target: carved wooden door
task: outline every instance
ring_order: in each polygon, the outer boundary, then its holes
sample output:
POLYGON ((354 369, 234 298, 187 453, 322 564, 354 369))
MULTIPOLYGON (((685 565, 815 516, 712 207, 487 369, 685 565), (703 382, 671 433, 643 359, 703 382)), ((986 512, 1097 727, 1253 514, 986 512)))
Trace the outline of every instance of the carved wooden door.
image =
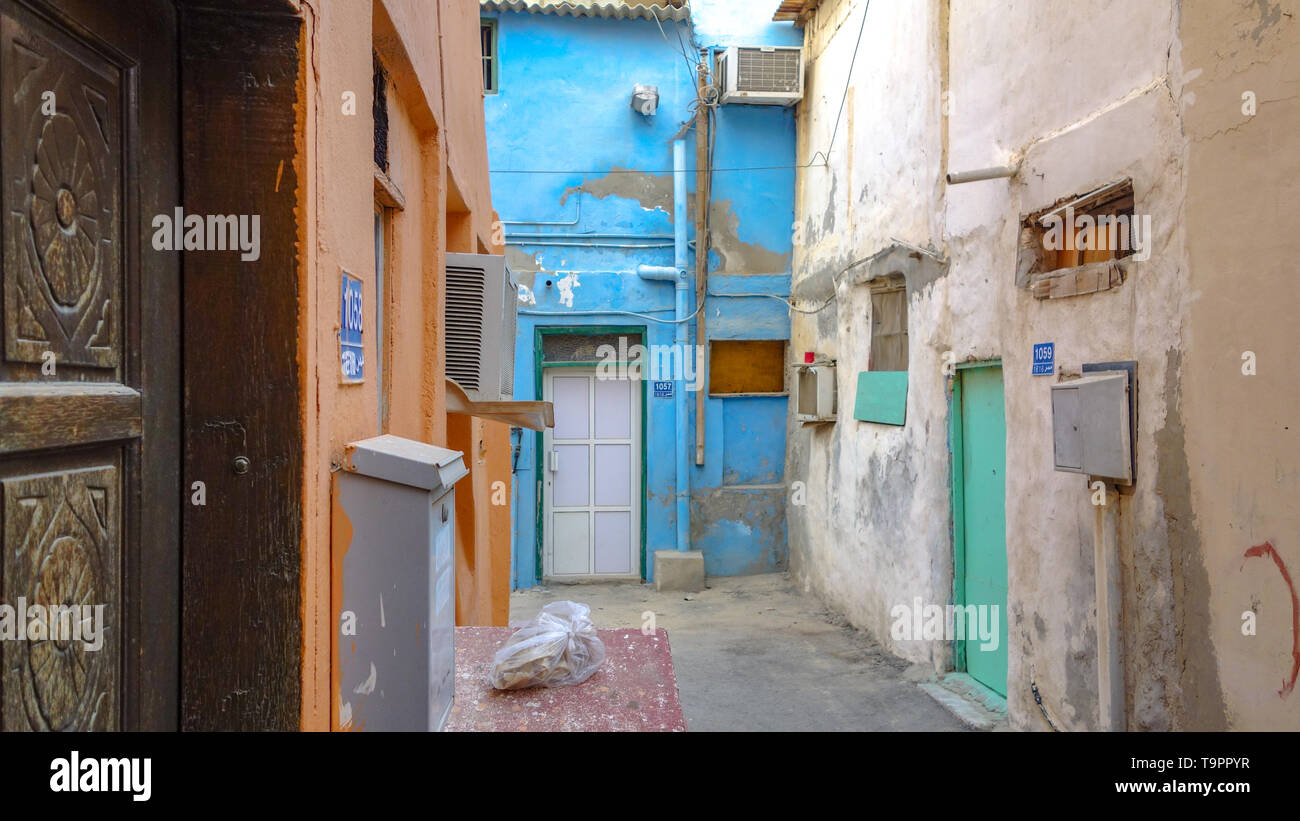
POLYGON ((5 730, 174 728, 177 719, 179 434, 179 256, 153 249, 151 220, 178 205, 176 10, 167 0, 0 0, 0 231, 3 237, 3 348, 0 352, 0 515, 4 551, 0 563, 0 603, 29 614, 24 635, 0 641, 0 725, 5 730), (48 617, 45 630, 30 627, 33 614, 51 605, 103 607, 97 619, 82 609, 82 640, 69 639, 67 627, 48 617))

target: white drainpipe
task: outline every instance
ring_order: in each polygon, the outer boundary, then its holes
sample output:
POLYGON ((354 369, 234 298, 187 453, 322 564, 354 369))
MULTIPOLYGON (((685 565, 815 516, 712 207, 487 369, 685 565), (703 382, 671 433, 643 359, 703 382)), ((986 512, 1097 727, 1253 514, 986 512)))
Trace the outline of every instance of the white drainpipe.
POLYGON ((685 399, 687 350, 689 339, 686 319, 692 312, 690 308, 690 283, 687 273, 687 203, 685 157, 685 141, 677 140, 673 144, 674 192, 674 267, 637 265, 637 273, 642 279, 673 282, 675 287, 675 345, 680 374, 674 389, 676 468, 676 550, 685 552, 690 549, 689 461, 688 410, 685 399))

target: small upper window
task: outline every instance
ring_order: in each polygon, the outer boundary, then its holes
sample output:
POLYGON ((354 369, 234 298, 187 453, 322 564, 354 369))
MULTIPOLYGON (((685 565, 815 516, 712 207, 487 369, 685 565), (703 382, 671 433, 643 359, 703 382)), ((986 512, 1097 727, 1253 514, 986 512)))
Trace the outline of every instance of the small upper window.
POLYGON ((908 371, 909 352, 908 335, 908 302, 904 276, 893 275, 874 282, 871 288, 871 335, 868 371, 908 371))
POLYGON ((485 93, 496 94, 498 77, 497 64, 497 49, 496 20, 488 18, 482 18, 480 28, 483 77, 483 86, 485 93))

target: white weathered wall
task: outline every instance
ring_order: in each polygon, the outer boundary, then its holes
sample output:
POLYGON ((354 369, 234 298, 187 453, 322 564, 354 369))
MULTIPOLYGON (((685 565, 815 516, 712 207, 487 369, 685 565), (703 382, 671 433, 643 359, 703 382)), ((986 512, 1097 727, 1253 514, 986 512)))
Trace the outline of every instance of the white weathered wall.
MULTIPOLYGON (((798 582, 844 612, 851 622, 888 640, 890 606, 920 596, 927 602, 947 602, 951 585, 944 385, 941 379, 913 379, 905 428, 860 424, 850 417, 856 374, 867 366, 870 300, 866 289, 843 287, 837 301, 815 316, 793 315, 792 348, 838 359, 839 424, 791 427, 788 437, 787 481, 805 481, 807 506, 790 506, 791 568, 798 582)), ((795 253, 795 293, 804 305, 819 304, 829 295, 830 276, 880 249, 894 237, 922 246, 941 241, 939 65, 936 41, 937 5, 920 3, 881 3, 871 8, 828 169, 815 166, 800 172, 796 193, 797 225, 804 243, 795 253)), ((810 64, 807 92, 799 111, 799 155, 801 162, 820 161, 829 143, 862 15, 861 3, 825 2, 805 32, 810 64)), ((911 370, 938 374, 947 295, 945 286, 939 284, 911 297, 911 370)), ((918 642, 892 648, 909 659, 939 663, 949 650, 918 642)))
MULTIPOLYGON (((897 240, 934 248, 952 262, 946 277, 909 290, 910 380, 907 426, 899 429, 853 421, 851 397, 869 348, 869 300, 864 287, 841 287, 837 302, 817 316, 794 315, 794 351, 813 350, 839 359, 840 420, 835 426, 791 427, 787 478, 808 483, 807 505, 790 507, 791 568, 799 583, 909 659, 950 666, 947 644, 891 641, 889 609, 916 596, 940 604, 950 601, 953 571, 950 526, 947 382, 940 368, 944 350, 963 360, 1002 359, 1006 389, 1009 600, 1009 710, 1014 727, 1045 728, 1028 688, 1036 680, 1050 712, 1067 728, 1097 727, 1092 509, 1084 478, 1052 471, 1050 388, 1056 377, 1030 377, 1031 345, 1054 340, 1059 371, 1078 373, 1083 362, 1137 359, 1140 398, 1136 489, 1119 500, 1128 725, 1132 730, 1214 725, 1215 706, 1188 713, 1186 703, 1217 696, 1217 670, 1211 666, 1197 685, 1210 695, 1183 693, 1185 665, 1199 657, 1187 632, 1209 639, 1209 604, 1200 542, 1187 539, 1177 522, 1193 516, 1183 432, 1189 421, 1177 403, 1193 293, 1188 283, 1186 108, 1196 101, 1183 87, 1198 74, 1182 65, 1179 6, 1176 2, 1017 5, 981 0, 944 5, 935 1, 871 5, 830 167, 801 170, 796 205, 807 245, 795 251, 795 292, 805 306, 825 296, 827 276, 897 240), (1125 175, 1133 179, 1137 214, 1151 215, 1155 248, 1116 290, 1067 299, 1038 300, 1014 284, 1019 216, 1125 175), (946 187, 942 174, 1015 162, 1024 160, 1017 177, 946 187), (945 45, 949 94, 943 98, 945 45)), ((806 31, 812 80, 800 112, 800 160, 827 146, 864 3, 825 2, 806 31)))

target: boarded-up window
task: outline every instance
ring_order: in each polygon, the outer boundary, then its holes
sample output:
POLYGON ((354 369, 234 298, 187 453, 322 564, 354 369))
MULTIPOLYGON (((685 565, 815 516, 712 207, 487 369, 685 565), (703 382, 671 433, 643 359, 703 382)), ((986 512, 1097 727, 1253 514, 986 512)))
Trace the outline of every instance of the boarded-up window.
POLYGON ((1117 259, 1132 255, 1137 247, 1149 241, 1149 216, 1143 221, 1135 220, 1133 187, 1130 180, 1125 179, 1076 197, 1066 199, 1051 208, 1031 215, 1024 224, 1036 236, 1040 260, 1030 273, 1046 272, 1117 259))
POLYGON ((907 295, 903 278, 895 275, 875 284, 871 287, 871 342, 868 371, 906 371, 908 367, 907 295))
POLYGON ((708 377, 710 394, 734 395, 739 394, 780 394, 786 391, 785 378, 786 340, 712 340, 709 344, 709 366, 708 377))

